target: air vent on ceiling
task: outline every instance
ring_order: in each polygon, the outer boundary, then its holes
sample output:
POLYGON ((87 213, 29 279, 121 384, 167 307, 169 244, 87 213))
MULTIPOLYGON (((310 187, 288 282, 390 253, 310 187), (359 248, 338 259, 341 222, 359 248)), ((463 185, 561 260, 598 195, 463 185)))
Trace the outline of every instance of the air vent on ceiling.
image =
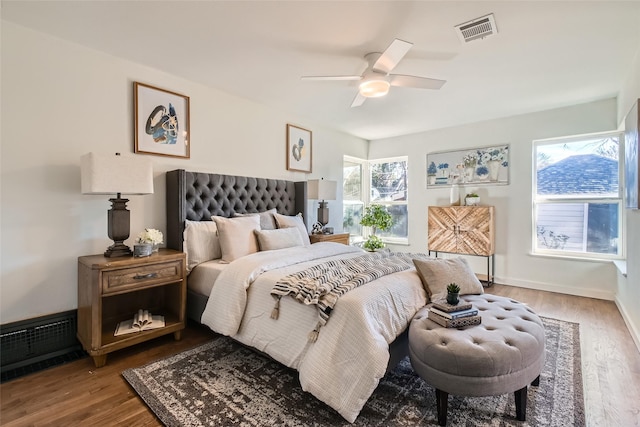
POLYGON ((459 25, 455 26, 456 32, 462 43, 467 43, 473 40, 484 38, 496 34, 497 30, 493 13, 485 16, 469 21, 459 25))

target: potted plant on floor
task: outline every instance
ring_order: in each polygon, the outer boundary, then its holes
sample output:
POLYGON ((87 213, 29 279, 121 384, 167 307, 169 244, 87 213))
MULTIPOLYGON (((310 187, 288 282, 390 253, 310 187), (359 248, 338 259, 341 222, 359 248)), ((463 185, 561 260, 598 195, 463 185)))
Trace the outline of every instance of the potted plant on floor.
POLYGON ((377 230, 385 231, 389 229, 393 226, 393 219, 391 215, 385 207, 381 205, 371 205, 366 208, 363 216, 360 221, 360 224, 372 228, 370 237, 363 243, 363 248, 369 251, 373 251, 384 248, 385 245, 381 238, 375 235, 377 230))

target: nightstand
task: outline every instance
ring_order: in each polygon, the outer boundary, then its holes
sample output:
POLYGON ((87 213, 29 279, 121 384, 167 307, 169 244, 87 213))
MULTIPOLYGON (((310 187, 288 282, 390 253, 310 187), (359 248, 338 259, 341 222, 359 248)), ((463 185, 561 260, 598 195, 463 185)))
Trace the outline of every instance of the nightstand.
POLYGON ((148 257, 120 257, 108 258, 101 255, 82 256, 78 258, 78 329, 77 336, 83 347, 93 359, 96 367, 105 366, 108 353, 140 343, 164 335, 173 333, 176 340, 181 339, 181 333, 185 326, 186 286, 185 253, 168 249, 162 249, 148 257), (114 337, 115 328, 120 321, 132 319, 138 309, 149 310, 152 314, 164 316, 166 327, 114 337))
POLYGON ((324 242, 332 242, 341 243, 349 246, 349 233, 339 233, 337 234, 311 234, 309 237, 311 243, 324 242))

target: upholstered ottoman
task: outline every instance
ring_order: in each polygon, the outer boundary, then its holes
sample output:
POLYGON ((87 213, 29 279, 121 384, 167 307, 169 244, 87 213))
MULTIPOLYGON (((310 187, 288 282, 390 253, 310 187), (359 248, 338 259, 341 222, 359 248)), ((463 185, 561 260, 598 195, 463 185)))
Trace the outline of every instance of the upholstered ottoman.
POLYGON ((516 418, 524 421, 526 416, 527 385, 538 385, 545 358, 545 333, 541 319, 527 306, 511 299, 489 294, 464 296, 460 299, 471 303, 477 308, 482 319, 482 324, 460 328, 445 328, 427 318, 428 307, 421 309, 411 322, 409 333, 409 353, 413 368, 424 380, 436 389, 438 419, 439 425, 446 425, 448 395, 473 396, 488 396, 515 392, 516 418))

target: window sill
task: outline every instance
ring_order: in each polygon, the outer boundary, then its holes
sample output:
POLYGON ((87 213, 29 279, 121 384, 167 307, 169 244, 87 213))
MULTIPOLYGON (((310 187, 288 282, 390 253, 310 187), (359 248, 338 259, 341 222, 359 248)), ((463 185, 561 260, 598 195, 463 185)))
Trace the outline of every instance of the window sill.
POLYGON ((611 262, 615 263, 618 262, 624 262, 626 266, 626 260, 619 258, 614 259, 612 258, 604 258, 573 256, 572 255, 539 253, 529 252, 529 255, 535 257, 549 258, 554 259, 563 260, 580 261, 591 262, 606 263, 611 262))
POLYGON ((626 260, 614 260, 613 262, 616 267, 622 276, 627 277, 627 264, 626 260))

